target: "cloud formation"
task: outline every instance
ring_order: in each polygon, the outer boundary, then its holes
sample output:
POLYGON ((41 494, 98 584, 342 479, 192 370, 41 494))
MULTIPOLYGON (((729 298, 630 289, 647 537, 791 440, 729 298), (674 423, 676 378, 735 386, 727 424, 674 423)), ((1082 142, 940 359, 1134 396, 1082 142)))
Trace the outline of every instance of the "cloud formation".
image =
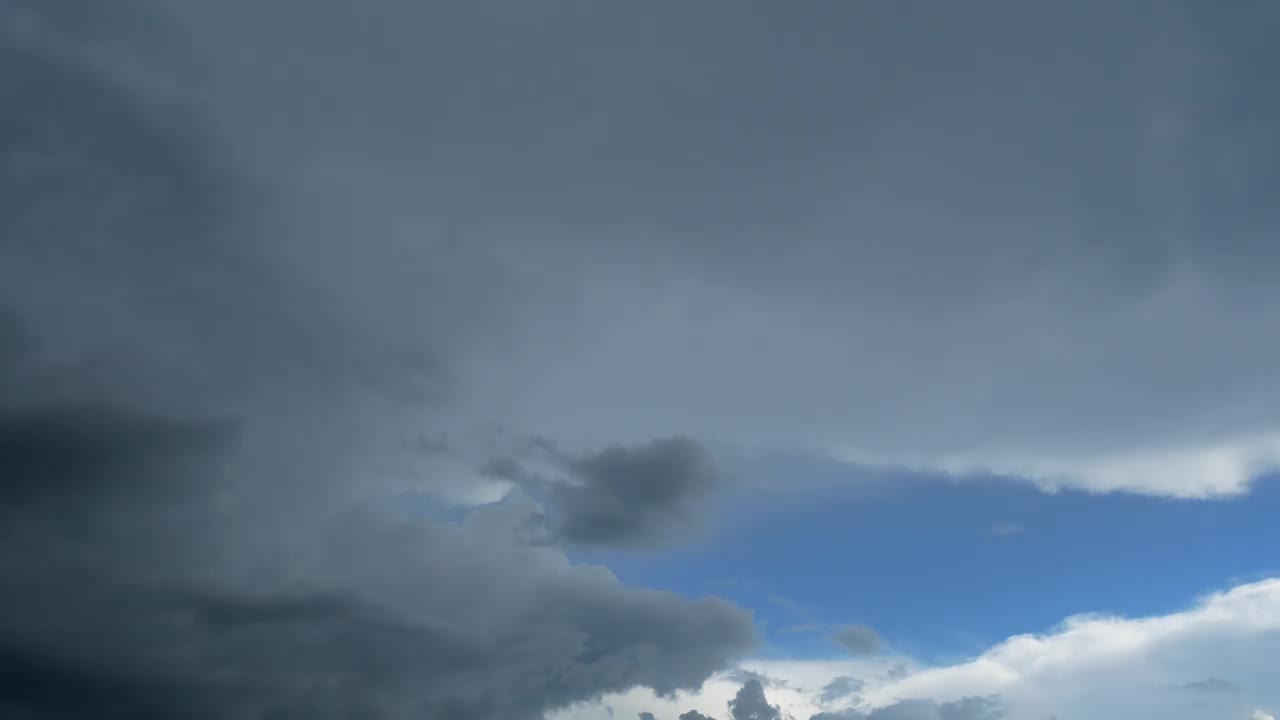
MULTIPOLYGON (((1199 498, 1237 494, 1280 458, 1276 418, 1274 175, 1280 107, 1268 100, 1276 10, 1261 2, 1214 14, 1195 3, 1169 2, 1157 11, 997 2, 961 8, 939 3, 910 16, 876 5, 742 10, 738 3, 544 4, 500 13, 473 3, 164 0, 128 2, 0 0, 0 156, 0 573, 0 712, 43 720, 82 717, 401 717, 530 718, 607 693, 691 691, 754 645, 751 616, 729 604, 624 586, 604 568, 577 565, 533 530, 550 517, 558 539, 585 545, 642 545, 698 522, 713 477, 700 444, 801 445, 862 463, 1015 475, 1041 484, 1199 498), (494 500, 465 469, 430 464, 403 441, 493 425, 556 441, 563 477, 449 521, 411 516, 393 493, 494 500)), ((970 698, 998 693, 1018 712, 1117 709, 1133 717, 1184 712, 1182 685, 1221 675, 1244 690, 1194 700, 1276 706, 1247 661, 1270 646, 1273 586, 1240 587, 1186 613, 1142 621, 1078 620, 1049 637, 1012 639, 971 663, 868 684, 857 712, 978 712, 970 698), (1160 647, 1160 688, 1122 673, 1139 647, 1160 647), (1203 645, 1221 638, 1222 667, 1203 667, 1203 645)))
MULTIPOLYGON (((417 517, 389 502, 407 481, 382 477, 379 464, 407 429, 453 420, 445 411, 452 350, 467 344, 466 324, 484 324, 485 311, 462 302, 451 316, 412 312, 392 316, 369 283, 353 290, 328 257, 323 273, 297 253, 299 243, 334 241, 340 230, 308 236, 279 187, 239 161, 242 138, 201 85, 199 36, 185 35, 181 3, 166 3, 169 16, 144 3, 2 1, 0 7, 0 64, 16 69, 0 87, 0 104, 11 109, 0 127, 0 446, 0 715, 33 719, 110 718, 539 718, 548 710, 642 685, 662 694, 694 689, 756 642, 751 614, 715 598, 695 599, 625 586, 605 568, 574 565, 558 547, 528 543, 527 527, 543 511, 519 492, 452 523, 417 517)), ((619 467, 607 453, 582 470, 607 485, 619 467)), ((396 301, 421 301, 467 290, 443 284, 396 301)), ((424 493, 450 478, 419 478, 424 493)))
POLYGON ((213 57, 213 99, 248 163, 286 181, 306 231, 291 241, 317 277, 343 276, 352 307, 398 311, 370 316, 370 327, 394 327, 407 312, 431 329, 447 326, 462 412, 581 450, 680 434, 744 444, 802 445, 862 463, 1029 478, 1042 486, 1194 497, 1237 495, 1280 458, 1280 426, 1263 398, 1274 395, 1280 345, 1267 330, 1276 301, 1272 169, 1280 159, 1280 144, 1266 131, 1280 116, 1261 68, 1275 63, 1275 9, 1256 1, 1214 13, 1191 1, 1162 3, 1157 10, 990 2, 962 9, 938 3, 905 15, 891 7, 742 8, 732 3, 561 6, 509 13, 392 2, 370 9, 337 2, 208 3, 170 0, 174 13, 213 57), (359 252, 333 236, 347 227, 361 235, 359 252))
POLYGON ((769 704, 765 695, 763 684, 758 680, 752 679, 744 683, 736 695, 729 703, 730 714, 733 720, 779 720, 781 713, 780 709, 776 706, 769 704))
POLYGON ((513 482, 538 495, 548 506, 549 531, 557 540, 580 545, 648 545, 666 543, 704 525, 711 510, 711 497, 718 477, 711 457, 697 442, 685 437, 658 440, 632 447, 614 445, 597 452, 570 455, 546 440, 532 440, 519 456, 505 456, 486 464, 486 473, 513 482), (546 471, 526 467, 527 460, 546 471))

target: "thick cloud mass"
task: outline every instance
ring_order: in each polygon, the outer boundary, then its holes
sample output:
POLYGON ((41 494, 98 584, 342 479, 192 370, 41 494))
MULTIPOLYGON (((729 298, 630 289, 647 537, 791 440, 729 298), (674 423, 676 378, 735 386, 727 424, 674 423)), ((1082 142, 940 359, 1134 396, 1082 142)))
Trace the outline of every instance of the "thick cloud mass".
POLYGON ((469 323, 457 323, 458 387, 469 413, 581 449, 677 433, 748 443, 801 443, 839 452, 854 461, 1014 474, 1045 484, 1197 497, 1244 492, 1251 477, 1280 461, 1280 426, 1271 403, 1280 348, 1269 328, 1277 297, 1274 197, 1280 145, 1271 131, 1280 115, 1265 68, 1276 64, 1277 11, 1271 2, 1238 2, 1225 12, 1201 2, 1077 4, 1011 2, 811 5, 744 9, 739 3, 545 4, 501 12, 458 3, 223 2, 172 1, 220 63, 219 105, 255 163, 296 178, 315 236, 301 242, 316 272, 357 278, 367 304, 400 292, 401 309, 433 316, 463 301, 469 323), (325 236, 354 222, 368 242, 359 252, 339 249, 325 236), (431 290, 409 279, 426 267, 431 290))
MULTIPOLYGON (((4 0, 0 10, 0 314, 0 631, 0 716, 32 720, 95 718, 539 718, 544 711, 641 685, 663 694, 694 687, 754 644, 751 616, 725 602, 625 587, 604 568, 573 565, 558 548, 527 543, 527 526, 541 511, 519 493, 453 523, 431 522, 388 508, 389 491, 405 484, 381 472, 385 452, 432 423, 447 421, 448 348, 465 342, 468 309, 384 320, 385 297, 362 304, 333 264, 322 273, 292 255, 303 232, 276 177, 252 176, 235 134, 222 124, 194 70, 210 60, 178 55, 184 23, 143 5, 4 0)), ((463 291, 437 287, 401 301, 463 291)), ((420 478, 422 489, 450 478, 420 478)))
MULTIPOLYGON (((696 686, 753 645, 752 618, 729 604, 625 587, 605 569, 574 565, 537 527, 552 518, 555 542, 644 545, 697 522, 714 483, 702 444, 809 445, 859 461, 1020 474, 1045 484, 1199 497, 1243 492, 1254 474, 1280 461, 1274 271, 1279 108, 1270 89, 1278 14, 1272 2, 1241 2, 1224 13, 1190 1, 1149 9, 1110 3, 825 3, 745 9, 741 2, 537 3, 502 9, 469 2, 0 0, 0 658, 0 715, 27 718, 523 718, 641 685, 663 694, 696 686), (477 501, 483 468, 436 465, 413 439, 489 428, 553 440, 564 481, 536 485, 450 523, 410 515, 396 493, 477 501)), ((951 720, 983 709, 952 696, 910 710, 951 720)))

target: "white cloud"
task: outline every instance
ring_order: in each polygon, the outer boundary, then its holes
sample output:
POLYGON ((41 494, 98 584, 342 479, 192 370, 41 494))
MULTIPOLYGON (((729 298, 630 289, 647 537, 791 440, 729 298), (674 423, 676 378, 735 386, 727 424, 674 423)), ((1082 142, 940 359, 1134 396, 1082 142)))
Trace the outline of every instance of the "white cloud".
POLYGON ((1161 448, 1058 458, 1005 455, 997 451, 981 457, 942 457, 925 464, 958 475, 988 473, 1028 479, 1048 491, 1071 487, 1098 493, 1120 491, 1142 494, 1197 499, 1228 497, 1246 493, 1253 479, 1280 467, 1280 434, 1269 433, 1207 445, 1161 448))
MULTIPOLYGON (((1133 619, 1087 615, 1070 618, 1047 634, 1013 636, 966 663, 936 667, 909 665, 907 674, 897 678, 889 671, 900 658, 881 658, 865 661, 755 661, 743 666, 782 683, 768 688, 769 699, 799 720, 822 709, 815 701, 822 687, 836 677, 849 676, 865 680, 860 708, 882 707, 904 699, 923 698, 946 702, 970 696, 1000 694, 1008 704, 1011 720, 1154 717, 1170 720, 1195 720, 1230 717, 1275 720, 1270 714, 1256 708, 1280 706, 1280 690, 1272 676, 1275 656, 1280 655, 1280 579, 1270 579, 1207 596, 1186 611, 1133 619), (1196 691, 1210 678, 1218 679, 1219 692, 1196 691)), ((652 710, 658 718, 670 720, 691 707, 714 717, 723 717, 725 704, 736 688, 728 677, 711 680, 699 695, 665 702, 639 692, 607 700, 616 709, 652 710)), ((601 717, 589 707, 563 716, 585 720, 601 717)))

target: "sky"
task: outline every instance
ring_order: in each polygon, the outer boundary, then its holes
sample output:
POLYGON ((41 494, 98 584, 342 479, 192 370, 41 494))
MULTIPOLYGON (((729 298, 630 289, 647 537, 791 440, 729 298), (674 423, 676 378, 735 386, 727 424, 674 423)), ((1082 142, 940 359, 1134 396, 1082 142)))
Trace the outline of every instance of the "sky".
POLYGON ((609 720, 1055 720, 1132 718, 1273 720, 1280 712, 1280 417, 1277 413, 1280 119, 1270 68, 1280 65, 1280 7, 1264 0, 879 2, 253 0, 0 0, 0 658, 0 717, 24 720, 609 720))

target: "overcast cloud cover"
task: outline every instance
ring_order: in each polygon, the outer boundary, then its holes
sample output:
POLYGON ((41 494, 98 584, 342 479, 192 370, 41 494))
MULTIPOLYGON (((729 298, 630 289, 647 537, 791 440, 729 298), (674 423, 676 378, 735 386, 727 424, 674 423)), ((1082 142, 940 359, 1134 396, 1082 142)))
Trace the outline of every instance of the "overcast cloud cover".
POLYGON ((898 655, 869 626, 849 625, 833 638, 860 657, 810 661, 796 680, 756 657, 754 668, 785 683, 727 682, 725 673, 762 647, 752 608, 623 582, 578 551, 646 552, 714 534, 717 498, 734 488, 716 453, 787 448, 847 460, 852 483, 866 467, 1004 477, 1041 486, 1204 500, 1246 495, 1280 460, 1275 197, 1280 190, 1280 105, 1270 92, 1280 11, 1272 2, 1098 2, 508 3, 312 0, 0 0, 0 627, 0 716, 19 718, 537 718, 554 713, 613 713, 765 720, 836 712, 847 718, 1268 717, 1280 704, 1266 680, 1280 627, 1275 581, 1236 585, 1193 609, 1141 620, 1076 620, 1042 638, 1012 638, 966 662, 938 665, 898 655))
POLYGON ((1277 106, 1266 91, 1276 9, 1267 2, 1241 2, 1224 12, 1209 3, 821 3, 743 10, 734 3, 536 3, 507 7, 446 3, 200 3, 169 1, 213 88, 206 93, 236 157, 276 183, 292 231, 272 245, 329 289, 366 332, 428 340, 450 362, 467 415, 582 448, 674 434, 833 448, 854 461, 1014 473, 1046 484, 1188 496, 1244 493, 1252 476, 1277 462, 1271 403, 1277 347, 1270 332, 1273 250, 1277 106))

